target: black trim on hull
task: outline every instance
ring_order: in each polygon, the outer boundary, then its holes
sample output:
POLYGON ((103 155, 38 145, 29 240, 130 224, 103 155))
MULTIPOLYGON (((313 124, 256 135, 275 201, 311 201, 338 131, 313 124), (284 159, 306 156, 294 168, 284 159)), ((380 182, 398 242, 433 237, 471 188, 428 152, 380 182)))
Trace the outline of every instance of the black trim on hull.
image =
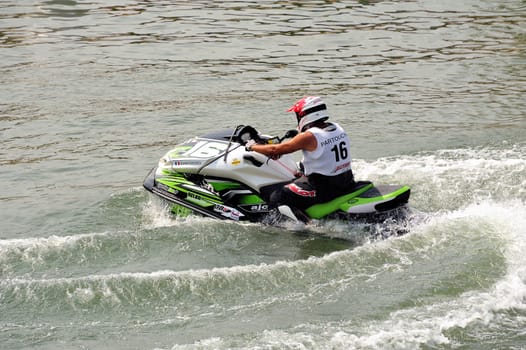
POLYGON ((153 167, 145 178, 143 182, 143 187, 149 191, 151 192, 153 189, 155 185, 155 174, 157 167, 153 167))
POLYGON ((174 204, 178 204, 190 209, 199 214, 209 217, 224 220, 228 219, 228 218, 218 213, 212 212, 209 211, 191 203, 185 201, 177 197, 170 193, 165 192, 160 190, 155 187, 151 188, 151 192, 168 201, 174 204))
POLYGON ((227 217, 223 216, 219 213, 211 212, 194 204, 187 202, 173 194, 162 190, 156 187, 155 178, 156 166, 148 173, 143 183, 143 187, 147 190, 163 199, 164 199, 173 204, 181 205, 195 212, 204 216, 223 220, 229 219, 227 217))
POLYGON ((385 212, 393 210, 403 206, 403 205, 407 204, 410 196, 410 190, 407 190, 389 201, 375 205, 375 209, 379 212, 385 212))

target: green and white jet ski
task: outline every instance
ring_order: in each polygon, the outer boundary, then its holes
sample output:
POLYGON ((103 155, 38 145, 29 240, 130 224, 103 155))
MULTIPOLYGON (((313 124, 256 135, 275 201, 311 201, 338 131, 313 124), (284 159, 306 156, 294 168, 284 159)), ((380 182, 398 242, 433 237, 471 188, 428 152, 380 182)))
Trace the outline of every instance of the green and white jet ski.
MULTIPOLYGON (((260 153, 247 151, 244 146, 250 138, 259 143, 279 143, 296 135, 297 130, 290 130, 282 137, 261 135, 253 127, 241 125, 232 130, 224 130, 192 138, 176 146, 165 154, 145 178, 143 185, 147 190, 171 203, 171 209, 174 214, 183 216, 194 213, 217 219, 256 222, 265 222, 269 216, 275 216, 277 210, 282 216, 297 219, 298 210, 284 206, 272 208, 267 204, 267 200, 274 189, 297 178, 300 173, 299 167, 291 155, 284 155, 277 159, 272 159, 260 153)), ((352 191, 328 202, 311 206, 301 213, 300 221, 308 221, 312 219, 334 218, 351 220, 355 217, 385 217, 385 214, 406 206, 410 195, 410 187, 403 185, 375 185, 368 181, 358 181, 352 191)))

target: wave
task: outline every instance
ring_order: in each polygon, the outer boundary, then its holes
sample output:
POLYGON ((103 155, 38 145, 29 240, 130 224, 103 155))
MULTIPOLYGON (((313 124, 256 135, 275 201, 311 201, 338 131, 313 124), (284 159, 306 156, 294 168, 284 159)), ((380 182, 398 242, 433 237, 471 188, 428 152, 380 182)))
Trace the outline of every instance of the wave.
MULTIPOLYGON (((427 288, 418 288, 420 296, 411 303, 401 304, 394 311, 380 317, 362 318, 357 307, 347 318, 343 316, 346 309, 342 303, 342 320, 338 321, 304 323, 291 327, 266 329, 244 336, 243 346, 238 348, 239 340, 238 336, 211 337, 188 344, 175 345, 170 349, 197 349, 234 348, 253 349, 276 346, 285 349, 295 349, 299 347, 326 349, 376 349, 380 348, 411 349, 422 347, 435 347, 452 346, 458 341, 480 347, 481 341, 490 345, 494 336, 502 336, 503 332, 510 332, 510 338, 519 337, 526 324, 526 218, 518 214, 524 212, 526 206, 520 201, 504 204, 495 203, 475 204, 433 217, 409 236, 359 248, 354 252, 387 249, 401 257, 396 265, 389 266, 389 272, 402 274, 424 257, 428 257, 431 263, 441 263, 435 259, 436 251, 455 244, 453 240, 476 247, 472 250, 464 250, 457 253, 482 255, 486 259, 492 255, 480 250, 480 243, 492 236, 489 243, 482 246, 486 249, 494 248, 492 261, 487 262, 488 269, 493 269, 502 258, 502 264, 491 281, 486 281, 484 266, 479 263, 473 264, 465 271, 459 284, 465 285, 470 275, 479 277, 472 277, 471 286, 468 290, 443 295, 439 289, 441 284, 451 282, 447 279, 425 281, 433 284, 433 297, 422 292, 427 288), (450 228, 457 227, 460 222, 471 231, 467 232, 451 232, 450 228), (413 247, 406 251, 407 245, 413 247)), ((369 274, 369 281, 380 278, 381 270, 374 276, 369 274)), ((391 290, 395 293, 400 293, 400 286, 394 285, 391 290)), ((407 289, 414 288, 418 281, 413 280, 407 289)), ((340 258, 339 253, 324 259, 340 258)), ((350 278, 345 283, 349 289, 350 278)), ((448 266, 438 266, 442 270, 448 266)), ((366 280, 363 287, 367 288, 366 280)))
POLYGON ((412 187, 412 193, 410 201, 410 206, 429 213, 444 210, 455 210, 473 203, 477 203, 489 200, 502 201, 518 199, 522 201, 526 200, 526 144, 505 145, 497 147, 488 147, 441 150, 430 152, 424 152, 414 155, 380 158, 372 162, 360 160, 354 161, 355 177, 369 179, 379 183, 387 181, 397 183, 404 182, 412 187))
MULTIPOLYGON (((408 268, 422 264, 429 273, 441 275, 439 270, 447 266, 452 269, 458 269, 457 284, 449 282, 449 294, 453 289, 457 293, 490 285, 500 278, 502 273, 496 266, 503 265, 502 254, 512 276, 522 275, 526 248, 523 242, 524 234, 524 219, 517 219, 517 214, 524 211, 524 205, 519 201, 514 206, 497 204, 472 205, 460 210, 436 215, 414 227, 408 235, 384 241, 368 243, 351 250, 338 251, 322 256, 293 261, 279 260, 268 263, 240 265, 216 268, 190 269, 178 271, 168 269, 149 272, 123 272, 73 277, 59 277, 11 276, 1 281, 3 305, 14 301, 38 305, 38 300, 60 304, 65 300, 72 305, 86 305, 95 309, 119 305, 145 304, 170 305, 191 299, 194 305, 220 301, 232 308, 237 307, 244 302, 248 305, 280 295, 287 300, 308 299, 335 294, 334 290, 345 293, 357 285, 372 281, 386 273, 407 272, 408 268), (442 261, 443 266, 436 266, 436 260, 449 251, 464 252, 468 258, 464 257, 442 261), (480 268, 480 275, 470 277, 466 268, 480 268), (499 248, 477 256, 478 251, 489 247, 499 248)), ((58 256, 68 251, 86 251, 87 246, 109 239, 123 239, 128 233, 107 234, 103 233, 66 237, 51 237, 47 239, 1 241, 2 256, 18 253, 26 255, 31 260, 45 255, 58 256)), ((437 285, 452 278, 450 274, 437 278, 437 285)), ((152 259, 158 251, 153 252, 140 258, 152 259)), ((425 294, 428 287, 423 285, 418 291, 425 294)), ((114 266, 119 264, 118 259, 110 262, 114 266)), ((435 286, 434 295, 440 289, 435 286)), ((68 272, 74 275, 74 268, 68 272)))

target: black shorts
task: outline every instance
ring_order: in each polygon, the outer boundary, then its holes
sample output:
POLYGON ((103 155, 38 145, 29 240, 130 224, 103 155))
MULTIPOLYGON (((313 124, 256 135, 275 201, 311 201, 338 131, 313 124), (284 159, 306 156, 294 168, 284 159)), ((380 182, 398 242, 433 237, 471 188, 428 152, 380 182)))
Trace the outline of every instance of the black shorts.
POLYGON ((276 206, 284 204, 300 209, 305 209, 315 204, 327 202, 337 197, 345 194, 351 192, 355 184, 353 174, 351 170, 342 174, 334 176, 328 176, 317 174, 312 174, 307 177, 302 177, 292 182, 279 187, 270 195, 270 204, 276 206))

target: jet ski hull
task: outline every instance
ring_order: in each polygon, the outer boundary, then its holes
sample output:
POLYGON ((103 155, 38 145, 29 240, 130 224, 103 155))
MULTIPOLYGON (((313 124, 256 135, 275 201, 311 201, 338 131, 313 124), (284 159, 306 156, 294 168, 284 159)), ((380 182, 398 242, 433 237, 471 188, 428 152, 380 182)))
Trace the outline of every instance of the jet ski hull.
MULTIPOLYGON (((261 135, 251 126, 240 126, 233 130, 226 130, 192 138, 176 146, 165 154, 148 174, 143 183, 145 189, 173 204, 172 211, 177 214, 187 214, 191 212, 217 219, 258 222, 266 221, 268 214, 277 212, 268 205, 268 199, 275 188, 295 180, 299 172, 298 165, 290 155, 283 155, 277 159, 269 158, 262 154, 246 150, 243 145, 250 139, 269 144, 282 142, 285 137, 293 137, 296 133, 289 131, 283 138, 261 135)), ((288 208, 300 215, 300 220, 306 221, 331 217, 345 217, 384 214, 406 205, 410 195, 409 186, 375 185, 368 181, 359 181, 352 191, 328 202, 314 205, 303 212, 293 208, 288 208)), ((278 212, 285 215, 285 209, 281 206, 278 212)))
MULTIPOLYGON (((394 211, 407 205, 411 192, 409 186, 386 185, 374 186, 371 182, 363 181, 357 183, 355 191, 329 202, 315 205, 306 210, 307 218, 312 219, 322 219, 326 217, 334 217, 334 212, 339 219, 344 216, 348 219, 369 217, 369 219, 377 217, 382 218, 389 212, 394 211)), ((155 176, 157 168, 153 168, 144 180, 143 188, 174 205, 171 212, 186 215, 190 212, 215 219, 257 222, 263 221, 264 217, 271 212, 268 205, 256 195, 256 200, 251 203, 247 202, 241 208, 239 202, 226 204, 219 196, 204 198, 200 193, 185 191, 178 188, 168 186, 156 180, 155 176), (181 207, 188 209, 181 211, 181 207)), ((193 185, 194 190, 199 186, 193 185)))

